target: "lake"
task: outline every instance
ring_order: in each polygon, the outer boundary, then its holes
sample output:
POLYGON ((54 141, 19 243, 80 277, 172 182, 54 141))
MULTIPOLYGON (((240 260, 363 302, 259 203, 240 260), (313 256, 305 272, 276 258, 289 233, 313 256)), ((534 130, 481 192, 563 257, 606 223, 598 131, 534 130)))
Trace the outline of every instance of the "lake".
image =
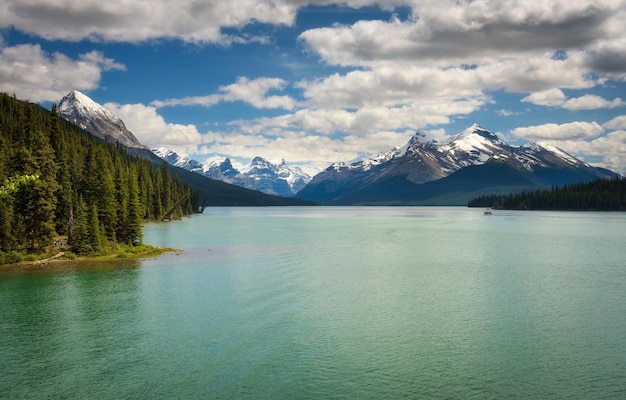
POLYGON ((209 208, 203 214, 177 222, 148 224, 144 229, 144 242, 183 250, 148 259, 77 265, 73 262, 44 271, 3 269, 0 275, 0 398, 97 399, 145 398, 278 399, 386 399, 409 398, 484 399, 626 399, 626 213, 496 211, 485 216, 482 209, 423 207, 281 208, 209 208))

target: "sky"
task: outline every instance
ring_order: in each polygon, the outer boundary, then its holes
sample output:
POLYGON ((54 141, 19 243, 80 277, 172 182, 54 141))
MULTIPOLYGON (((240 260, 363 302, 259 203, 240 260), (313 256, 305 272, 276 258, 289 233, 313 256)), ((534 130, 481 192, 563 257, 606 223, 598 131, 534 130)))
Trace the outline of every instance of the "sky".
POLYGON ((53 0, 3 0, 0 4, 0 91, 50 107, 71 90, 79 90, 117 114, 142 143, 153 148, 164 147, 202 162, 217 157, 230 157, 235 166, 248 164, 255 155, 299 166, 313 174, 335 162, 352 162, 404 145, 418 129, 429 138, 444 142, 475 123, 498 134, 505 141, 517 145, 533 142, 552 144, 589 163, 626 174, 626 0, 375 0, 53 0))

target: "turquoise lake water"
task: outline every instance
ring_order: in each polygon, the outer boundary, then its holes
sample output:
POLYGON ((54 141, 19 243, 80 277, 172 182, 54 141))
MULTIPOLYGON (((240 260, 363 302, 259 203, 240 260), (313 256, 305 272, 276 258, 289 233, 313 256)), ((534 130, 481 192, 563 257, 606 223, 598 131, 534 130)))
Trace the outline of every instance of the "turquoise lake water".
POLYGON ((530 212, 496 211, 486 217, 481 209, 420 207, 316 208, 209 208, 203 214, 179 222, 148 224, 144 230, 144 242, 183 250, 154 258, 82 265, 65 264, 46 271, 5 269, 0 272, 0 398, 103 399, 213 398, 218 399, 387 399, 410 398, 459 399, 626 399, 626 213, 530 212))

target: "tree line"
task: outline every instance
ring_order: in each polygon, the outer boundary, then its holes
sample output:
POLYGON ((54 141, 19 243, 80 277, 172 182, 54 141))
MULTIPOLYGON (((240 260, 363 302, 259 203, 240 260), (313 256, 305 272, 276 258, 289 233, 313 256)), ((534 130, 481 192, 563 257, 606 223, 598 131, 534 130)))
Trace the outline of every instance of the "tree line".
POLYGON ((552 210, 587 210, 610 211, 626 211, 626 179, 618 176, 612 179, 599 179, 587 182, 575 183, 549 189, 530 191, 506 195, 491 195, 481 196, 468 202, 468 207, 491 207, 495 209, 552 210))
POLYGON ((42 252, 56 240, 61 240, 68 250, 79 255, 106 254, 119 243, 134 246, 142 244, 142 221, 178 218, 192 213, 200 207, 199 193, 171 174, 165 162, 157 166, 149 161, 131 156, 121 144, 104 142, 61 120, 54 105, 50 112, 36 104, 21 101, 6 94, 0 94, 0 262, 16 262, 22 254, 42 252))

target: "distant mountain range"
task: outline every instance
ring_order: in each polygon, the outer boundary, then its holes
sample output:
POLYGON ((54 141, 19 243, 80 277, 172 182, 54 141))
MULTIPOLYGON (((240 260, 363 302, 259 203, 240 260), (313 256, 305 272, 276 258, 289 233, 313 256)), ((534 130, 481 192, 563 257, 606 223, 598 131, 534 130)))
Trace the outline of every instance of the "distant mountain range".
MULTIPOLYGON (((57 109, 61 117, 99 139, 112 143, 118 143, 124 146, 129 154, 151 160, 156 166, 160 166, 164 161, 161 157, 153 153, 148 147, 143 145, 126 127, 123 121, 117 116, 79 91, 73 91, 63 97, 57 109)), ((194 160, 188 160, 190 165, 178 165, 169 161, 171 172, 193 188, 199 191, 207 199, 208 205, 235 206, 307 205, 315 203, 299 199, 277 196, 235 185, 190 171, 194 169, 194 160)), ((262 171, 259 167, 257 176, 262 177, 262 171)), ((294 179, 294 185, 303 185, 294 179)), ((279 168, 277 174, 283 173, 279 168)))
POLYGON ((275 164, 256 156, 248 166, 237 171, 228 158, 216 160, 203 164, 165 149, 148 150, 125 126, 121 119, 80 92, 74 90, 63 98, 58 107, 59 114, 65 119, 103 140, 124 145, 130 154, 149 159, 159 166, 164 160, 171 165, 173 173, 208 197, 210 205, 296 205, 318 203, 332 205, 466 205, 469 200, 482 195, 503 194, 618 176, 614 172, 592 166, 555 147, 537 143, 515 146, 507 144, 485 128, 475 124, 459 134, 449 144, 425 140, 423 133, 417 132, 404 147, 394 149, 369 159, 350 164, 336 163, 312 178, 297 167, 288 167, 285 162, 275 164))
POLYGON ((591 166, 555 147, 533 143, 522 146, 512 146, 499 139, 495 134, 475 124, 456 136, 451 142, 442 144, 432 141, 425 141, 423 133, 417 132, 405 146, 366 160, 347 165, 343 163, 334 164, 313 178, 296 196, 300 198, 332 205, 377 204, 404 205, 466 205, 470 199, 487 194, 503 194, 601 178, 610 178, 618 175, 608 170, 591 166))
POLYGON ((221 159, 216 159, 204 164, 187 157, 182 157, 173 151, 163 148, 158 148, 151 151, 172 165, 203 175, 207 177, 268 194, 287 197, 292 197, 305 186, 312 178, 299 167, 295 166, 288 166, 284 160, 279 164, 273 163, 261 157, 255 157, 250 164, 239 170, 234 168, 229 158, 221 159))

